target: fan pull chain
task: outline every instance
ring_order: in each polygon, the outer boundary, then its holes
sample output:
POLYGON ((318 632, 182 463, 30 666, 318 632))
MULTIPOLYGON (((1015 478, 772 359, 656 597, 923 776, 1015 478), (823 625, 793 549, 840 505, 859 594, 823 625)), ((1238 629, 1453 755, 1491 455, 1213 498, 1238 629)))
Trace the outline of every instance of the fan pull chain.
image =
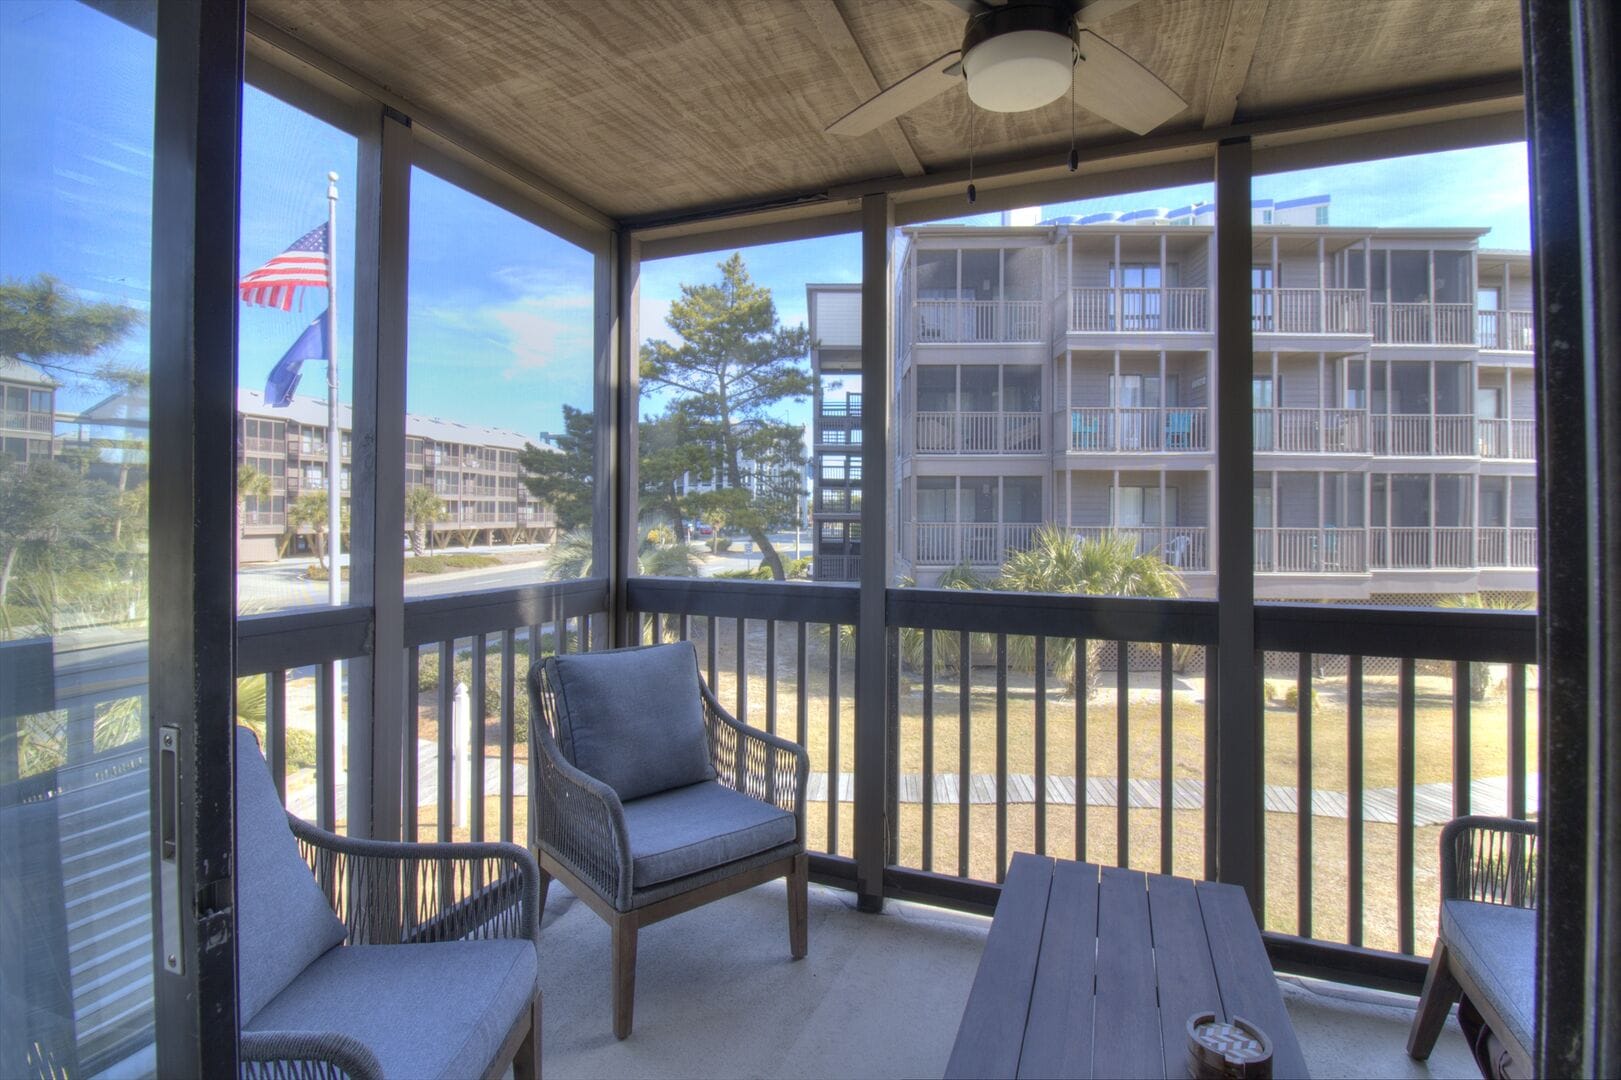
POLYGON ((969 160, 967 198, 969 204, 975 203, 977 194, 973 179, 976 126, 975 119, 976 107, 970 102, 969 107, 969 160))
POLYGON ((1077 82, 1076 71, 1080 58, 1077 48, 1072 54, 1072 83, 1071 106, 1071 142, 1068 167, 1070 172, 1074 173, 1078 170, 1079 158, 1076 142, 1076 114, 1077 82))

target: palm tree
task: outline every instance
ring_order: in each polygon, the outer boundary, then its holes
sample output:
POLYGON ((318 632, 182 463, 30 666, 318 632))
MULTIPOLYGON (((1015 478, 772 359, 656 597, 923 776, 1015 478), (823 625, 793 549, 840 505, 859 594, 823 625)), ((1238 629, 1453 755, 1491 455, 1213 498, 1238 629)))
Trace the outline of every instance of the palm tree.
POLYGON ((404 516, 410 527, 410 534, 413 556, 420 557, 424 552, 426 532, 431 525, 446 518, 448 514, 445 504, 431 489, 422 485, 415 485, 406 492, 404 503, 404 516))
MULTIPOLYGON (((1030 548, 1008 556, 994 587, 1010 591, 1111 596, 1172 598, 1183 594, 1182 576, 1155 552, 1140 553, 1136 536, 1109 533, 1095 539, 1078 540, 1057 525, 1047 524, 1037 530, 1030 548)), ((1060 672, 1071 692, 1075 692, 1074 639, 1062 638, 1047 641, 1046 664, 1060 672)), ((1032 671, 1034 666, 1034 639, 1019 636, 1009 641, 1009 663, 1017 669, 1032 671)), ((1088 640, 1088 690, 1094 684, 1104 643, 1088 640)), ((1116 663, 1126 663, 1128 657, 1120 656, 1116 663)))
MULTIPOLYGON (((936 671, 942 673, 959 671, 961 640, 959 632, 947 630, 932 631, 933 639, 932 653, 936 671)), ((990 584, 966 562, 946 570, 936 582, 936 587, 968 591, 984 589, 990 584)), ((924 661, 924 629, 902 627, 900 634, 901 652, 906 665, 915 671, 922 672, 924 661)), ((901 578, 901 588, 915 587, 915 581, 910 578, 901 578)), ((972 637, 969 644, 971 653, 981 642, 972 637)))
POLYGON ((248 498, 254 498, 257 504, 270 498, 272 491, 272 483, 270 477, 251 464, 243 463, 238 466, 236 477, 238 543, 238 558, 240 562, 240 542, 244 535, 245 525, 245 503, 248 498))
POLYGON ((327 495, 322 490, 312 490, 303 493, 288 506, 286 512, 287 527, 294 535, 307 530, 313 537, 318 563, 322 568, 326 568, 327 495))
MULTIPOLYGON (((638 573, 647 576, 676 577, 697 577, 702 559, 692 545, 680 542, 661 543, 645 540, 641 546, 638 559, 638 573)), ((590 528, 580 528, 567 532, 555 542, 546 560, 547 571, 554 579, 563 580, 586 577, 593 571, 593 537, 590 528)))
MULTIPOLYGON (((1488 594, 1478 592, 1443 598, 1439 606, 1448 608, 1486 610, 1516 611, 1531 610, 1535 604, 1530 595, 1495 592, 1488 594)), ((1485 701, 1491 686, 1490 666, 1484 663, 1470 663, 1470 698, 1475 701, 1485 701)))

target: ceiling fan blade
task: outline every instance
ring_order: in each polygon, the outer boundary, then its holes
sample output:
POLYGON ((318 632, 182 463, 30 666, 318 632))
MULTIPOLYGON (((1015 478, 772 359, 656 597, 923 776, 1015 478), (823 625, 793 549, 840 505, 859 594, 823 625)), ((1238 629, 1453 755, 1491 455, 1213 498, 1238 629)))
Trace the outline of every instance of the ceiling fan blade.
POLYGON ((860 105, 825 128, 827 135, 857 136, 870 132, 884 122, 894 119, 959 84, 962 80, 951 71, 957 67, 961 54, 954 50, 929 63, 860 105))
POLYGON ((1136 5, 1141 0, 1086 0, 1077 8, 1076 19, 1081 26, 1098 23, 1118 13, 1136 5))
POLYGON ((933 5, 939 7, 950 7, 958 9, 962 14, 970 17, 981 13, 996 5, 985 0, 929 0, 933 5))
POLYGON ((1137 134, 1146 134, 1186 108, 1186 102, 1147 68, 1091 31, 1082 29, 1077 38, 1081 62, 1076 66, 1077 100, 1082 108, 1137 134))

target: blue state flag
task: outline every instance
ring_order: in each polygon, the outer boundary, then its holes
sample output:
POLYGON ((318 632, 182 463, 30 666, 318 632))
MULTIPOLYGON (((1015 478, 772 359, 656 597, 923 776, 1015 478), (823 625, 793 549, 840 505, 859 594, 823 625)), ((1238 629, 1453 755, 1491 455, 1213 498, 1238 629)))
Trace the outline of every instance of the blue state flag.
POLYGON ((319 358, 326 359, 326 323, 330 308, 310 324, 273 368, 266 380, 264 395, 266 405, 273 407, 285 407, 290 405, 301 376, 301 369, 305 360, 319 358))

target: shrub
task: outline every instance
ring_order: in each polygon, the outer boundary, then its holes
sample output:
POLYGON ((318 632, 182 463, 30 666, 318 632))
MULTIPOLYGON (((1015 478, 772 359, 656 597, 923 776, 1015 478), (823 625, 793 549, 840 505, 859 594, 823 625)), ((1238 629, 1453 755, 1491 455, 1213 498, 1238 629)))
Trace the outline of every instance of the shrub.
MULTIPOLYGON (((1299 689, 1297 684, 1290 684, 1284 692, 1282 698, 1284 705, 1291 709, 1298 709, 1299 701, 1299 689)), ((1320 701, 1317 691, 1314 687, 1310 692, 1310 705, 1315 710, 1319 707, 1320 701)))

